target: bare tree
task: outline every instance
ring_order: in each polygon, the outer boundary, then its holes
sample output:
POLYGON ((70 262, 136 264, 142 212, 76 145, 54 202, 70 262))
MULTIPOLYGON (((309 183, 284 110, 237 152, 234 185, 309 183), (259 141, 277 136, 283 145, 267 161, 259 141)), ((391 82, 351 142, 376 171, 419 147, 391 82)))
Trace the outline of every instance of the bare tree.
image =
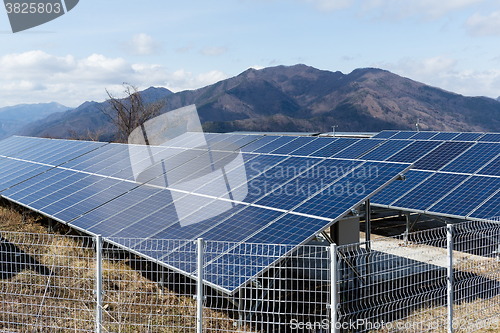
POLYGON ((120 98, 113 96, 106 88, 106 91, 108 98, 104 104, 99 110, 109 117, 112 122, 116 125, 117 129, 116 142, 126 142, 131 132, 136 128, 142 125, 147 121, 159 115, 167 102, 163 99, 150 103, 145 103, 142 98, 141 94, 136 86, 124 82, 124 97, 120 98))

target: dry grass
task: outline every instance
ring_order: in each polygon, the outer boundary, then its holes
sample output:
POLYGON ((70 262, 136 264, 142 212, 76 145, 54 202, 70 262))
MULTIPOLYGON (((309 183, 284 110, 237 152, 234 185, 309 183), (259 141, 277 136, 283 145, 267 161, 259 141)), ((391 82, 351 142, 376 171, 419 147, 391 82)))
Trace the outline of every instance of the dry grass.
MULTIPOLYGON (((58 233, 48 233, 46 219, 36 214, 23 216, 22 211, 3 202, 0 206, 0 237, 2 235, 0 265, 0 332, 93 332, 95 319, 95 297, 93 292, 95 279, 95 264, 93 247, 89 238, 69 235, 70 229, 60 228, 58 233)), ((103 296, 103 332, 194 332, 196 324, 196 305, 191 293, 194 289, 193 282, 177 277, 172 282, 173 289, 164 288, 150 278, 157 269, 144 265, 144 261, 129 255, 123 255, 123 251, 119 251, 120 258, 113 257, 103 261, 103 288, 106 292, 103 296)), ((227 314, 205 308, 206 326, 211 332, 233 332, 237 325, 227 314)), ((241 327, 242 331, 252 331, 247 327, 241 327)))

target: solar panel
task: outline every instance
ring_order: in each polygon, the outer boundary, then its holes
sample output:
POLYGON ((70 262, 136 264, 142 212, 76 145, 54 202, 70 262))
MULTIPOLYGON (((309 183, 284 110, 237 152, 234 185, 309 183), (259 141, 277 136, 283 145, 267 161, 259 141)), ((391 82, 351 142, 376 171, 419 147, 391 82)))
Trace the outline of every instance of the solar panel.
POLYGON ((454 141, 475 141, 479 139, 485 133, 481 133, 471 132, 469 133, 461 133, 457 136, 452 139, 454 141))
POLYGON ((408 139, 418 133, 415 131, 402 131, 391 137, 391 139, 408 139))
POLYGON ((419 160, 414 164, 414 168, 418 169, 429 170, 438 170, 461 153, 470 147, 475 143, 472 142, 445 142, 436 148, 419 160))
POLYGON ((362 139, 336 154, 331 157, 338 158, 350 158, 354 159, 360 156, 385 142, 385 140, 377 139, 362 139))
POLYGON ((310 143, 316 140, 318 138, 312 137, 299 137, 294 140, 270 152, 270 153, 275 154, 288 154, 293 151, 303 146, 308 143, 310 143))
POLYGON ((396 154, 387 159, 387 161, 399 162, 412 163, 416 161, 423 156, 428 153, 441 144, 441 142, 437 141, 414 141, 413 143, 402 150, 396 154))
POLYGON ((410 167, 406 165, 380 162, 367 162, 357 167, 350 175, 336 182, 323 191, 318 193, 307 200, 297 207, 292 211, 310 215, 327 218, 334 218, 347 213, 350 209, 366 199, 369 193, 370 195, 379 191, 387 183, 395 179, 401 173, 405 172, 410 167))
POLYGON ((320 149, 309 155, 309 156, 322 157, 330 157, 349 146, 350 146, 360 140, 358 139, 343 138, 339 138, 320 149))
POLYGON ((290 155, 299 156, 308 156, 312 154, 318 150, 333 142, 337 140, 339 138, 330 138, 320 137, 315 140, 306 144, 303 146, 291 152, 290 151, 290 155))
POLYGON ((426 179, 423 183, 422 183, 392 204, 391 206, 400 207, 421 211, 425 211, 429 207, 444 196, 455 187, 459 185, 463 181, 469 177, 467 175, 443 173, 437 173, 426 179))
POLYGON ((500 152, 500 145, 493 143, 479 143, 479 142, 467 150, 447 165, 442 168, 442 171, 462 173, 474 173, 480 168, 497 156, 500 152))
POLYGON ((452 140, 452 139, 460 134, 459 132, 441 132, 431 138, 431 140, 440 140, 445 141, 452 140))
POLYGON ((499 211, 500 213, 500 196, 497 192, 479 206, 476 210, 469 214, 468 218, 473 219, 485 219, 490 220, 497 221, 500 216, 499 211))
POLYGON ((406 140, 394 140, 390 139, 392 140, 387 140, 384 144, 358 157, 360 159, 383 161, 400 151, 412 143, 412 141, 406 140))
POLYGON ((372 137, 372 138, 383 139, 387 139, 391 138, 396 134, 400 132, 398 131, 389 130, 385 130, 381 132, 372 137))
POLYGON ((500 189, 500 178, 480 176, 472 176, 461 185, 450 193, 439 202, 429 209, 431 212, 453 216, 465 217, 475 208, 491 195, 500 189))
POLYGON ((267 193, 255 202, 256 205, 259 205, 287 210, 291 209, 313 195, 324 190, 331 184, 348 175, 358 166, 363 162, 358 161, 334 159, 328 159, 322 161, 306 171, 303 175, 299 175, 290 182, 279 187, 277 187, 267 193))
POLYGON ((487 164, 477 172, 478 174, 487 175, 499 176, 500 174, 500 156, 497 156, 497 157, 487 164))
POLYGON ((395 201, 423 181, 429 177, 434 173, 430 172, 414 170, 409 170, 405 175, 406 180, 402 181, 397 181, 393 182, 383 190, 373 196, 370 203, 382 206, 389 206, 395 201))
POLYGON ((279 136, 263 136, 254 142, 242 147, 241 150, 243 152, 252 152, 257 149, 258 149, 265 145, 279 138, 279 136))
POLYGON ((284 136, 282 136, 273 141, 272 141, 265 145, 259 148, 254 150, 253 152, 258 153, 268 153, 278 148, 287 144, 296 139, 296 137, 284 136))
POLYGON ((410 137, 410 139, 415 140, 426 140, 430 139, 435 136, 439 132, 425 131, 421 131, 419 132, 418 132, 414 135, 410 137))
POLYGON ((484 136, 478 139, 479 142, 500 142, 500 133, 486 133, 484 136))

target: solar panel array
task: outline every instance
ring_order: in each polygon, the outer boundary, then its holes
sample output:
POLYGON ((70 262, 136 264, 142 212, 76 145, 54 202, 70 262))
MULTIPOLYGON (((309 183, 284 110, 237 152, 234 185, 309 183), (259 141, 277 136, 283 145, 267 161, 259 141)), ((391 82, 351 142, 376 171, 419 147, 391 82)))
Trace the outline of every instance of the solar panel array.
POLYGON ((13 137, 0 141, 0 193, 2 197, 39 212, 53 219, 89 234, 100 234, 108 241, 145 257, 159 262, 186 275, 196 274, 195 267, 180 267, 179 249, 191 249, 193 240, 199 237, 212 241, 230 241, 239 244, 230 249, 222 248, 207 264, 206 270, 232 269, 232 278, 220 279, 225 274, 208 274, 207 282, 222 291, 233 294, 259 272, 238 268, 239 254, 245 243, 275 243, 297 245, 305 243, 412 167, 409 163, 356 159, 370 151, 378 150, 391 141, 383 139, 361 139, 221 134, 201 134, 206 145, 192 148, 194 143, 198 142, 200 133, 187 133, 161 146, 149 146, 149 155, 142 154, 140 146, 118 144, 22 137, 13 137), (162 246, 162 252, 148 250, 163 239, 176 239, 180 242, 174 247, 162 246), (129 236, 136 238, 137 242, 130 242, 129 236))
POLYGON ((377 160, 400 161, 414 163, 414 169, 406 173, 407 181, 392 184, 372 198, 371 203, 377 206, 423 213, 434 215, 473 220, 490 220, 500 216, 500 134, 494 133, 415 132, 409 131, 384 131, 372 137, 376 139, 384 138, 389 144, 385 144, 377 149, 366 154, 362 157, 377 160), (402 150, 394 152, 400 145, 402 150))

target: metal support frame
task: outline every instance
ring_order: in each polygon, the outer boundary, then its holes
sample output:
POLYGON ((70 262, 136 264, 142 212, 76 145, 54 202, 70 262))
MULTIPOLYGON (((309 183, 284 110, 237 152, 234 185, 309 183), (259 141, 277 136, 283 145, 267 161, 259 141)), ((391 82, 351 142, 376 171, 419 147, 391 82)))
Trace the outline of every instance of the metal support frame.
POLYGON ((338 321, 338 315, 337 311, 338 307, 338 296, 337 285, 338 277, 337 254, 337 245, 334 243, 330 245, 330 264, 331 268, 330 269, 331 273, 330 274, 331 278, 330 285, 331 283, 330 292, 331 292, 330 297, 330 311, 331 315, 330 324, 330 333, 337 333, 338 331, 336 325, 338 321))
POLYGON ((197 238, 197 268, 198 272, 196 301, 196 305, 197 309, 196 314, 196 333, 202 333, 203 329, 203 303, 204 299, 203 290, 203 268, 204 260, 203 255, 204 249, 203 251, 204 242, 202 238, 197 238))
POLYGON ((102 235, 97 235, 95 239, 96 257, 95 274, 96 272, 96 288, 95 292, 96 298, 96 333, 101 333, 102 319, 102 235))
POLYGON ((371 238, 371 216, 370 203, 370 199, 365 200, 365 231, 366 251, 370 253, 371 247, 371 242, 370 244, 371 238))
POLYGON ((451 224, 447 224, 447 254, 448 258, 447 273, 448 277, 447 286, 447 333, 453 333, 453 303, 454 299, 453 294, 454 290, 453 286, 454 282, 453 273, 453 238, 454 226, 451 224))

